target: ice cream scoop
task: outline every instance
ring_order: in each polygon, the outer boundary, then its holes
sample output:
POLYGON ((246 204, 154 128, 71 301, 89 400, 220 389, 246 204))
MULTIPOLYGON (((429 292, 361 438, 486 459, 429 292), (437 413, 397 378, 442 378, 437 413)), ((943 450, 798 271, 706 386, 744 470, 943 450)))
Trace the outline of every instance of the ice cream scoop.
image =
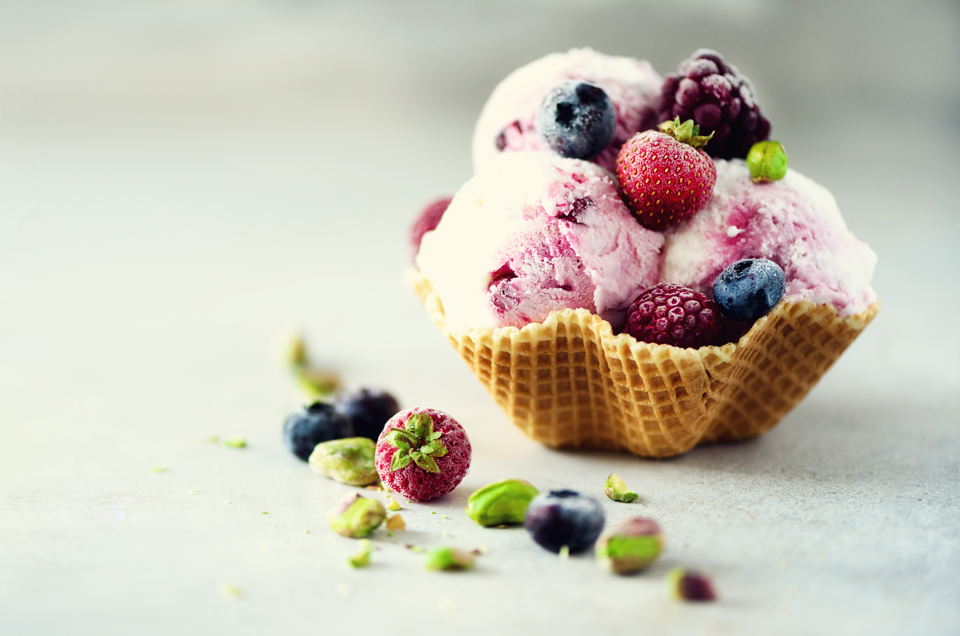
POLYGON ((548 91, 566 80, 583 80, 602 88, 612 102, 616 112, 616 125, 613 138, 608 147, 591 160, 611 171, 615 170, 617 153, 622 145, 638 131, 654 128, 658 122, 657 111, 662 80, 648 62, 626 57, 608 56, 586 48, 548 55, 514 71, 496 87, 485 105, 476 126, 473 141, 473 161, 475 170, 481 171, 499 154, 517 151, 546 151, 550 149, 536 128, 537 114, 548 91))
POLYGON ((717 180, 712 197, 694 217, 666 232, 662 280, 682 284, 702 293, 710 294, 717 276, 728 265, 744 258, 763 258, 771 260, 782 268, 786 279, 785 301, 790 302, 803 300, 834 306, 841 317, 862 312, 877 299, 870 282, 878 256, 849 232, 831 192, 791 168, 782 180, 768 183, 754 183, 743 160, 729 160, 716 160, 717 180))
POLYGON ((620 198, 613 175, 593 163, 546 153, 504 153, 462 187, 455 196, 436 229, 424 236, 417 260, 418 267, 442 301, 447 320, 454 324, 473 327, 519 326, 544 320, 552 310, 585 308, 617 326, 622 325, 627 307, 639 292, 658 281, 663 234, 642 228, 620 198))

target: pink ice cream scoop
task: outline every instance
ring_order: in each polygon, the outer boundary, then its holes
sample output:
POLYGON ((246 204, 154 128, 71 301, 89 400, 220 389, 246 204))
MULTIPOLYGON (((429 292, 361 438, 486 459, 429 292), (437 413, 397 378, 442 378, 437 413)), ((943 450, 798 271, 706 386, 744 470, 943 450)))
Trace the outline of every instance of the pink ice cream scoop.
POLYGON ((782 180, 768 183, 753 183, 744 161, 738 160, 716 160, 717 178, 712 197, 694 217, 667 231, 661 280, 685 285, 710 296, 716 276, 730 263, 745 258, 767 258, 783 268, 786 281, 785 300, 807 300, 820 304, 832 304, 842 316, 861 312, 877 299, 870 282, 878 256, 849 232, 830 191, 791 169, 782 180))
POLYGON ((585 307, 620 328, 628 305, 640 292, 658 281, 663 234, 642 228, 621 200, 614 176, 594 163, 561 157, 545 151, 500 154, 456 194, 436 229, 424 235, 416 265, 440 297, 449 324, 473 327, 522 326, 531 322, 541 322, 554 310, 585 307))
POLYGON ((655 128, 662 79, 647 62, 625 57, 612 57, 584 48, 549 55, 515 70, 497 86, 485 105, 476 126, 473 141, 473 161, 475 170, 480 173, 498 154, 516 151, 550 151, 549 147, 542 139, 535 126, 537 113, 548 90, 566 80, 583 80, 597 85, 607 93, 616 111, 616 126, 613 140, 607 148, 591 160, 611 171, 615 171, 617 155, 621 146, 638 131, 655 128))

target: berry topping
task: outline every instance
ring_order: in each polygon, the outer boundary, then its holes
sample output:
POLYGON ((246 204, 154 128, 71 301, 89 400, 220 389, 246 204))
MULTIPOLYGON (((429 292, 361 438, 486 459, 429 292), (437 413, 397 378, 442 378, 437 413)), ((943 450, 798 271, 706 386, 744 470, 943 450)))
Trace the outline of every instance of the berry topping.
POLYGON ((692 118, 705 132, 712 132, 714 137, 708 149, 709 155, 720 158, 744 158, 753 144, 769 138, 770 122, 761 115, 759 106, 755 101, 753 84, 733 66, 725 63, 718 52, 701 48, 679 66, 678 72, 667 75, 664 80, 659 108, 660 122, 679 117, 683 120, 692 118))
POLYGON ((747 155, 746 164, 750 171, 753 182, 757 183, 774 181, 783 179, 786 174, 788 166, 788 157, 781 143, 776 141, 762 141, 753 145, 747 155))
POLYGON ((388 393, 364 388, 354 394, 345 395, 340 397, 336 405, 337 410, 353 421, 354 429, 354 435, 376 440, 388 420, 400 410, 397 400, 388 393))
POLYGON ((317 444, 332 440, 353 437, 353 426, 351 420, 337 411, 333 405, 325 402, 316 402, 289 416, 284 423, 283 432, 283 439, 288 449, 303 461, 307 461, 317 444))
POLYGON ((594 84, 575 80, 569 80, 559 84, 547 92, 536 118, 536 128, 549 147, 562 156, 588 160, 603 151, 612 141, 616 127, 616 112, 613 104, 604 90, 594 84))
POLYGON ((660 124, 661 131, 645 131, 634 136, 621 148, 617 161, 617 176, 630 208, 644 228, 660 231, 677 224, 695 214, 711 196, 716 180, 716 168, 709 156, 700 148, 711 138, 699 136, 698 127, 689 120, 681 124, 679 119, 660 124))
POLYGON ((717 344, 722 340, 723 326, 717 305, 704 295, 679 285, 660 283, 638 295, 628 309, 626 332, 638 340, 651 343, 670 345, 686 348, 695 348, 717 344))
POLYGON ((390 419, 379 436, 376 452, 377 471, 383 483, 390 489, 411 499, 424 500, 436 498, 452 491, 461 481, 469 468, 471 456, 471 446, 464 430, 451 416, 438 410, 417 407, 399 412, 390 419))
POLYGON ((605 519, 603 510, 599 502, 593 498, 570 490, 555 490, 535 496, 527 509, 524 525, 534 540, 545 549, 558 553, 565 547, 572 553, 580 552, 591 547, 603 529, 605 519))
POLYGON ((726 267, 716 279, 713 288, 714 300, 724 315, 735 321, 754 321, 769 312, 783 297, 785 289, 785 278, 783 270, 773 261, 757 258, 737 261, 726 267))
POLYGON ((438 225, 442 217, 452 200, 452 197, 445 197, 436 200, 427 205, 420 213, 410 228, 409 233, 409 243, 411 251, 411 261, 415 262, 423 237, 426 233, 434 230, 438 225))

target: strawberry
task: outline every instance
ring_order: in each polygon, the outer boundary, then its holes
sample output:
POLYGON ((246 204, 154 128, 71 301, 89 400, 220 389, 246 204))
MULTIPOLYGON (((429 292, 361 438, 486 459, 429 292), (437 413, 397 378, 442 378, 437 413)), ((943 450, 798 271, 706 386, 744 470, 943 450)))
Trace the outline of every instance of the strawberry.
POLYGON ((471 457, 471 446, 463 427, 448 414, 435 409, 416 407, 396 413, 386 424, 377 441, 375 461, 377 470, 384 485, 394 492, 401 494, 412 500, 423 500, 434 499, 450 492, 460 483, 469 468, 471 457))
POLYGON ((694 215, 709 199, 716 181, 716 169, 710 157, 702 148, 712 136, 699 136, 699 127, 689 120, 681 124, 679 118, 660 124, 660 131, 646 131, 636 134, 621 148, 617 161, 617 176, 630 208, 641 224, 648 229, 662 231, 694 215))

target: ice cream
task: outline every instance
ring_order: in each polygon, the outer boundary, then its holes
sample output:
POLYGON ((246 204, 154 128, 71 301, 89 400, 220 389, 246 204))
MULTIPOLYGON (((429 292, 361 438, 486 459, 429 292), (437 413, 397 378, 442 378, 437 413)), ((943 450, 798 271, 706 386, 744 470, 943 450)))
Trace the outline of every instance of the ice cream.
POLYGON ((617 151, 636 132, 655 127, 662 79, 647 62, 625 57, 612 57, 584 48, 549 55, 515 70, 497 86, 485 105, 476 126, 473 141, 473 163, 476 171, 480 172, 501 153, 530 150, 539 151, 549 150, 535 127, 536 114, 547 91, 562 81, 572 79, 588 81, 602 88, 613 102, 617 115, 616 131, 609 147, 591 160, 611 171, 615 170, 617 151))
POLYGON ((519 326, 544 320, 551 311, 569 308, 585 308, 617 326, 622 324, 624 311, 638 293, 658 281, 663 235, 640 227, 620 198, 614 176, 591 162, 560 157, 545 151, 500 154, 458 191, 436 229, 424 235, 417 259, 418 268, 442 300, 446 318, 453 324, 475 327, 519 326))
POLYGON ((780 181, 755 184, 743 160, 716 160, 717 179, 713 194, 703 209, 686 222, 667 230, 661 280, 682 284, 702 293, 710 293, 717 275, 729 264, 743 258, 764 258, 774 261, 783 269, 786 279, 786 302, 807 300, 819 304, 831 304, 842 317, 861 312, 877 299, 870 282, 877 259, 874 252, 850 233, 830 192, 793 169, 780 181))

